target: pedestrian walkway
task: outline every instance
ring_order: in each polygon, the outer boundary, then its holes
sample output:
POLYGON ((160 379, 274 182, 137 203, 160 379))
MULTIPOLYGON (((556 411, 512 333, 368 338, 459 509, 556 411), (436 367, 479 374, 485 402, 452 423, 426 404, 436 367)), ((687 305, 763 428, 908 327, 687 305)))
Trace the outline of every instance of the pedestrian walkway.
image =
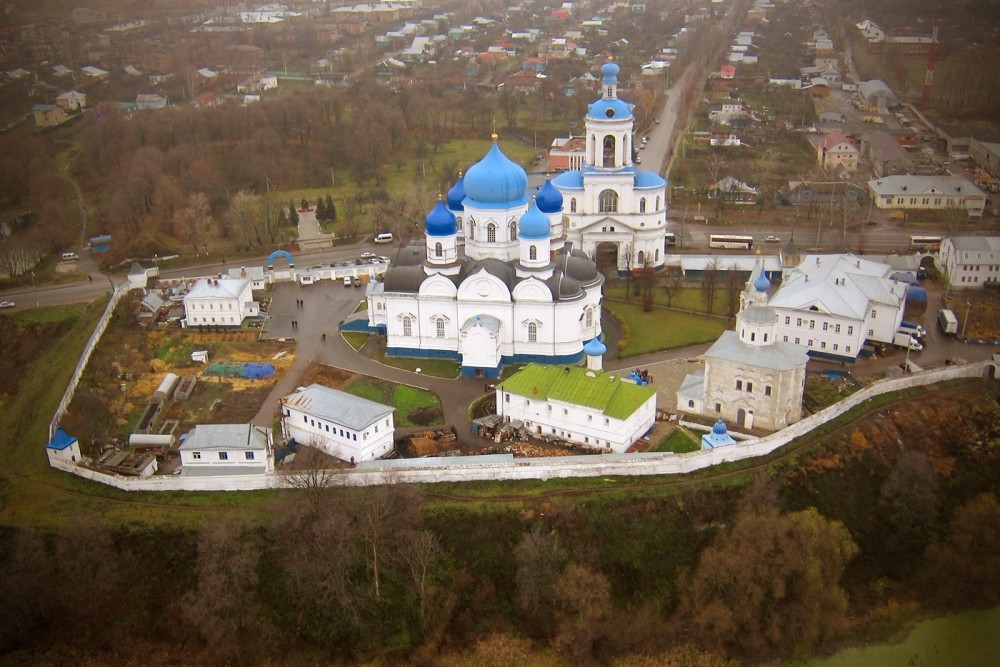
POLYGON ((313 209, 308 211, 298 210, 299 219, 298 224, 298 245, 301 250, 313 250, 323 248, 331 247, 336 238, 336 234, 323 232, 313 209))

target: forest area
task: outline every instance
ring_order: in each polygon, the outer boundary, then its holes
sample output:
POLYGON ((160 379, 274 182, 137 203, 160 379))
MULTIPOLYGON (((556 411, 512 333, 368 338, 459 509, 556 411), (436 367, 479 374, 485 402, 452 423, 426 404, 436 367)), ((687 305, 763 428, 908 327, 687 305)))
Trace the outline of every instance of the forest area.
POLYGON ((879 641, 921 615, 1000 604, 1000 409, 997 384, 971 381, 940 388, 917 401, 897 399, 842 427, 833 428, 812 448, 757 472, 717 471, 709 479, 608 480, 605 490, 577 488, 573 482, 547 487, 517 485, 481 489, 398 486, 333 490, 321 469, 306 469, 295 478, 296 489, 276 495, 259 517, 228 496, 225 503, 180 506, 177 525, 105 525, 92 513, 68 518, 59 528, 5 529, 0 534, 0 651, 11 661, 230 664, 326 664, 523 665, 684 665, 716 667, 822 654, 845 644, 879 641))

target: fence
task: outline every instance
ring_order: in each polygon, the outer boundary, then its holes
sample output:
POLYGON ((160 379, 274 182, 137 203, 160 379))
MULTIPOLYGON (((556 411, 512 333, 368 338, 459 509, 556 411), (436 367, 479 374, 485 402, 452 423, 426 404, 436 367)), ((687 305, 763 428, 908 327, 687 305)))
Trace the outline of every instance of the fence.
MULTIPOLYGON (((983 362, 925 371, 899 378, 882 380, 830 407, 770 436, 725 447, 683 454, 663 453, 620 454, 516 459, 511 455, 454 458, 435 464, 434 459, 419 459, 366 462, 353 469, 331 471, 327 479, 330 486, 363 486, 394 483, 422 483, 586 477, 684 474, 723 463, 764 456, 872 398, 883 394, 955 379, 982 377, 987 373, 995 377, 997 369, 996 361, 983 362)), ((161 476, 134 478, 100 472, 67 462, 53 462, 52 466, 88 479, 129 491, 159 491, 176 490, 199 491, 237 491, 300 486, 288 483, 295 473, 205 477, 161 476)))

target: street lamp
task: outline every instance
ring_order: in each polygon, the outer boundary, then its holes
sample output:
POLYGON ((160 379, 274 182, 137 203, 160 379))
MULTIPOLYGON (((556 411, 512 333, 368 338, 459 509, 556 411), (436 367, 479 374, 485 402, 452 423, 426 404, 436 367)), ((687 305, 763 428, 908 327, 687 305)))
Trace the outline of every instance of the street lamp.
POLYGON ((969 316, 971 309, 971 301, 966 301, 967 308, 962 329, 961 337, 964 341, 966 334, 966 329, 969 316))
POLYGON ((36 308, 40 306, 35 279, 35 274, 33 270, 30 273, 32 284, 33 291, 36 301, 36 308))

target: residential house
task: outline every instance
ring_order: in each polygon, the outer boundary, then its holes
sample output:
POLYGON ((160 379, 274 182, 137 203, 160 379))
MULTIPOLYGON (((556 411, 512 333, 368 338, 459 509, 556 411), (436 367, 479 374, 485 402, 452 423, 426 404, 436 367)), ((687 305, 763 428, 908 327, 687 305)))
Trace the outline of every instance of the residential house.
POLYGON ((36 126, 41 127, 50 127, 59 125, 70 119, 65 109, 54 104, 37 104, 32 107, 32 111, 36 126))
POLYGON ((987 171, 994 177, 1000 177, 1000 143, 985 142, 974 138, 970 140, 969 151, 970 156, 978 166, 987 171))
POLYGON ((860 152, 853 142, 840 132, 834 131, 823 135, 815 136, 811 139, 816 149, 817 160, 821 168, 830 171, 841 171, 852 173, 857 170, 859 156, 860 152))
POLYGON ((259 304, 253 300, 250 279, 210 278, 198 280, 183 299, 186 317, 184 323, 186 327, 228 327, 239 328, 246 317, 256 317, 259 313, 259 304))
POLYGON ((758 191, 755 189, 732 176, 728 176, 709 186, 709 198, 713 200, 717 200, 721 199, 724 204, 729 205, 748 206, 756 204, 758 199, 758 191))
POLYGON ((159 109, 166 108, 168 101, 166 98, 156 94, 140 94, 136 96, 135 102, 137 110, 159 109))
POLYGON ((93 66, 86 66, 81 69, 81 71, 86 78, 94 80, 101 80, 105 79, 109 76, 108 72, 100 68, 93 66))
POLYGON ((946 237, 941 243, 939 260, 950 289, 979 288, 988 283, 1000 285, 1000 237, 983 236, 946 237))
MULTIPOLYGON (((623 453, 655 424, 657 394, 653 386, 641 386, 621 375, 575 366, 530 364, 496 387, 497 414, 508 422, 519 421, 533 436, 569 441, 586 447, 623 453)), ((593 345, 587 355, 595 350, 593 345)), ((598 346, 605 346, 595 339, 598 346)))
POLYGON ((270 428, 248 424, 210 424, 196 426, 184 437, 179 449, 183 476, 262 474, 273 471, 274 467, 272 433, 270 428))
POLYGON ((790 181, 787 186, 779 191, 778 196, 782 204, 799 207, 816 207, 826 209, 842 210, 846 206, 850 210, 859 210, 866 195, 865 189, 853 183, 841 180, 824 182, 810 181, 790 181))
POLYGON ((711 103, 708 116, 710 121, 717 124, 731 124, 732 121, 745 118, 747 114, 746 108, 741 100, 730 100, 712 104, 711 103))
POLYGON ((545 58, 531 57, 533 58, 527 58, 522 61, 522 70, 531 71, 538 73, 544 72, 546 64, 545 58))
POLYGON ((586 141, 584 137, 575 137, 571 135, 567 138, 554 138, 549 151, 549 170, 553 171, 574 170, 583 168, 586 155, 586 141))
POLYGON ((81 92, 73 90, 62 93, 56 97, 55 104, 69 112, 77 112, 82 110, 86 105, 87 95, 81 92))
POLYGON ((811 356, 839 361, 855 361, 866 341, 891 343, 903 316, 907 284, 890 279, 896 271, 891 265, 847 254, 835 255, 806 255, 796 267, 784 272, 781 286, 768 303, 778 316, 774 334, 779 340, 804 345, 811 356))
POLYGON ((864 158, 872 163, 875 176, 883 177, 895 174, 904 174, 911 173, 914 168, 914 160, 892 135, 884 131, 873 131, 862 136, 861 153, 864 158))
POLYGON ((393 414, 394 408, 318 384, 312 384, 280 399, 280 405, 283 435, 301 444, 314 447, 340 459, 356 463, 385 456, 393 451, 394 425, 393 414))
POLYGON ((982 217, 986 202, 986 194, 964 177, 950 175, 942 176, 894 175, 868 181, 868 188, 876 207, 883 209, 918 210, 953 210, 964 211, 968 218, 978 219, 982 217))

